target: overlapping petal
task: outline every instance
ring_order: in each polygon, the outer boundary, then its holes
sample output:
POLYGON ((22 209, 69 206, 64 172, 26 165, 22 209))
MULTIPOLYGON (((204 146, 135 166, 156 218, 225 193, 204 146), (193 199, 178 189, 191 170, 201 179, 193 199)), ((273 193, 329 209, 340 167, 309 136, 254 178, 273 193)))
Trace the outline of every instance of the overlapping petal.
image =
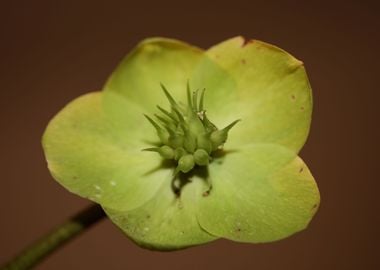
POLYGON ((194 69, 202 58, 204 54, 202 50, 198 48, 177 40, 161 38, 150 38, 139 43, 133 51, 125 57, 110 77, 104 88, 105 92, 119 93, 121 97, 123 97, 144 107, 147 113, 156 112, 156 105, 166 104, 167 101, 160 87, 160 83, 164 84, 175 98, 182 101, 186 101, 186 85, 194 69))
POLYGON ((142 206, 131 211, 122 211, 105 208, 106 213, 110 216, 111 220, 117 225, 134 241, 140 245, 151 249, 170 250, 178 249, 209 242, 218 238, 210 234, 200 227, 196 215, 198 210, 198 201, 202 198, 201 194, 207 189, 206 182, 201 178, 195 176, 190 178, 190 182, 182 188, 180 197, 173 192, 171 181, 166 181, 162 188, 152 199, 142 206))
POLYGON ((192 80, 192 86, 197 87, 206 87, 207 91, 206 106, 210 119, 214 119, 216 124, 222 127, 238 118, 242 119, 241 123, 232 130, 228 142, 229 146, 256 143, 273 143, 282 145, 298 152, 303 145, 308 134, 311 119, 312 103, 311 90, 303 63, 284 51, 272 45, 259 41, 251 41, 247 43, 242 37, 236 37, 221 43, 209 49, 195 71, 192 80))
POLYGON ((281 239, 305 228, 313 216, 319 204, 319 192, 313 177, 303 161, 287 148, 272 144, 266 145, 262 144, 248 146, 237 149, 212 163, 209 167, 209 176, 213 187, 209 195, 202 199, 198 207, 198 216, 201 226, 210 233, 221 237, 243 242, 266 242, 281 239))
POLYGON ((120 114, 119 122, 105 113, 102 97, 102 92, 95 92, 80 97, 71 102, 58 114, 50 122, 44 134, 43 145, 49 169, 56 180, 72 192, 106 206, 123 210, 136 208, 151 198, 157 191, 165 180, 171 179, 171 171, 167 168, 161 168, 161 157, 148 153, 142 153, 139 140, 134 140, 130 137, 140 138, 145 133, 143 125, 133 117, 127 118, 128 113, 133 114, 138 108, 123 100, 125 114, 120 114))
POLYGON ((311 91, 305 71, 301 62, 277 47, 258 41, 246 43, 240 36, 217 45, 205 52, 195 47, 176 40, 157 38, 144 40, 122 61, 105 85, 103 92, 96 92, 78 98, 65 107, 50 123, 44 135, 43 144, 50 171, 61 184, 71 191, 101 204, 113 222, 138 244, 153 249, 176 249, 208 242, 220 237, 245 242, 266 242, 283 238, 305 228, 314 214, 319 203, 319 193, 313 178, 306 166, 297 154, 305 141, 309 130, 312 106, 311 91), (167 101, 160 88, 160 83, 164 84, 178 101, 186 101, 186 84, 189 80, 192 90, 206 88, 205 105, 209 119, 221 128, 237 119, 243 119, 230 132, 225 148, 209 165, 207 173, 190 175, 193 179, 182 188, 180 197, 172 190, 173 166, 164 162, 158 154, 140 151, 157 141, 154 130, 144 118, 142 114, 156 112, 156 104, 165 107, 167 101), (212 187, 209 193, 204 191, 209 189, 211 181, 212 187))

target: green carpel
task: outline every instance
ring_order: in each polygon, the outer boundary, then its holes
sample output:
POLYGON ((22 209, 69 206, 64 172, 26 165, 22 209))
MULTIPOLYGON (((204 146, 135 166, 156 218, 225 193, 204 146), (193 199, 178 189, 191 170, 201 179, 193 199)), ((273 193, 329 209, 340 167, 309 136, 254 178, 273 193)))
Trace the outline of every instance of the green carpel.
POLYGON ((148 148, 142 150, 148 151, 157 152, 165 159, 173 159, 177 165, 174 174, 181 172, 186 173, 192 170, 196 165, 201 166, 206 166, 211 162, 214 151, 221 149, 228 138, 228 132, 241 120, 236 120, 224 128, 219 130, 206 116, 206 112, 204 109, 204 103, 205 89, 191 92, 189 83, 187 83, 187 106, 182 106, 183 104, 176 101, 165 86, 161 83, 160 85, 170 105, 170 111, 156 105, 161 114, 153 114, 159 120, 157 122, 147 115, 144 115, 155 129, 160 142, 160 147, 148 148))

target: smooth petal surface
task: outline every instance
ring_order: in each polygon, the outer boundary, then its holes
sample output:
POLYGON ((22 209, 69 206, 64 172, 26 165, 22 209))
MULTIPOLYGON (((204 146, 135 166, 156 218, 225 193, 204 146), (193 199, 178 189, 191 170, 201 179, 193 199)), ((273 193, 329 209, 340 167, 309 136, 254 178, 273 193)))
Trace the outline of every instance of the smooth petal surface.
POLYGON ((203 56, 203 51, 197 48, 177 40, 161 38, 151 38, 145 40, 138 44, 134 50, 120 63, 109 79, 104 88, 106 92, 111 92, 118 93, 123 97, 138 104, 146 109, 146 113, 156 112, 156 105, 165 106, 167 100, 160 87, 160 83, 163 83, 176 100, 186 102, 186 85, 191 75, 193 70, 203 56))
POLYGON ((95 92, 80 97, 71 102, 59 113, 50 122, 43 136, 43 145, 49 169, 56 180, 70 191, 108 207, 122 210, 133 209, 143 204, 155 194, 165 180, 170 179, 172 172, 168 169, 160 167, 162 160, 158 155, 142 152, 143 142, 133 138, 140 138, 142 133, 146 133, 149 124, 144 122, 142 114, 140 116, 142 121, 136 121, 135 113, 138 108, 121 99, 122 105, 115 102, 116 109, 123 105, 123 113, 120 113, 119 118, 115 118, 113 114, 106 114, 101 92, 95 92))
POLYGON ((281 49, 259 41, 245 42, 243 38, 237 37, 218 44, 205 52, 180 41, 162 38, 153 38, 142 41, 120 64, 104 86, 103 92, 91 93, 78 98, 65 107, 48 125, 43 138, 43 144, 50 171, 56 180, 72 192, 101 204, 113 222, 123 230, 133 241, 147 248, 163 250, 179 249, 208 242, 220 237, 243 242, 266 242, 281 239, 305 228, 318 208, 319 202, 319 191, 305 163, 296 155, 308 136, 312 107, 311 89, 302 63, 281 49), (161 82, 179 103, 186 103, 186 85, 189 80, 191 90, 207 88, 204 103, 208 118, 221 129, 239 118, 243 120, 230 130, 225 150, 216 153, 208 167, 198 167, 187 174, 179 175, 193 178, 182 189, 179 198, 172 188, 175 164, 163 160, 157 153, 143 152, 142 149, 157 145, 158 137, 154 128, 143 116, 158 112, 156 104, 168 109, 168 101, 160 87, 161 82))
POLYGON ((231 146, 255 143, 276 143, 298 152, 305 142, 309 130, 312 108, 311 90, 303 63, 284 51, 272 45, 258 41, 251 41, 247 43, 241 36, 221 43, 209 49, 206 53, 208 57, 201 61, 192 78, 193 87, 206 87, 206 107, 211 120, 215 119, 215 124, 221 128, 236 119, 243 119, 233 130, 227 143, 231 146))
POLYGON ((198 179, 193 178, 191 182, 185 185, 182 190, 180 198, 173 193, 170 180, 166 182, 163 187, 154 198, 142 206, 131 211, 121 211, 104 208, 107 214, 114 223, 119 227, 136 243, 146 248, 162 250, 171 250, 183 248, 208 242, 217 238, 211 235, 202 229, 199 224, 196 217, 197 203, 201 196, 203 190, 207 189, 202 179, 198 179))
POLYGON ((252 145, 228 154, 208 167, 213 187, 209 196, 203 198, 200 202, 198 216, 199 221, 202 227, 211 234, 237 241, 258 243, 278 240, 286 237, 305 228, 315 213, 319 204, 319 194, 318 189, 310 172, 302 160, 286 148, 275 145, 252 145))
POLYGON ((225 69, 205 53, 201 60, 193 71, 190 81, 190 85, 192 89, 205 89, 204 107, 208 118, 219 128, 223 128, 235 120, 242 116, 239 112, 239 96, 237 90, 236 78, 235 78, 225 69))

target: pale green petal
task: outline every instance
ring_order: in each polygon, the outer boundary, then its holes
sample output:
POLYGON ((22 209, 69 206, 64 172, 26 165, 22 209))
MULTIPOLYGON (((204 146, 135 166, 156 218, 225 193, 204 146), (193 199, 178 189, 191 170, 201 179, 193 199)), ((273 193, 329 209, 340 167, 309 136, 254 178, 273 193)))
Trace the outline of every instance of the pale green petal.
POLYGON ((200 49, 177 40, 161 38, 151 38, 145 40, 138 44, 134 50, 129 54, 125 58, 118 66, 109 79, 104 88, 106 92, 110 91, 118 93, 122 96, 129 100, 139 104, 146 109, 146 113, 156 111, 156 105, 166 106, 167 101, 160 87, 160 83, 164 84, 176 100, 186 102, 186 83, 190 78, 192 71, 202 57, 203 53, 200 49))
POLYGON ((194 72, 191 82, 196 87, 206 86, 206 107, 211 120, 215 119, 217 126, 222 127, 237 119, 242 119, 242 122, 235 126, 231 132, 230 139, 226 142, 231 146, 236 146, 248 143, 274 143, 283 145, 298 152, 305 142, 309 130, 312 108, 311 90, 303 63, 284 51, 272 45, 258 41, 251 41, 246 44, 243 38, 237 37, 218 44, 207 51, 208 58, 204 58, 194 72))
POLYGON ((284 238, 305 228, 315 213, 319 204, 319 194, 318 189, 310 172, 301 159, 285 148, 274 145, 253 145, 230 153, 210 165, 209 170, 213 188, 208 196, 203 198, 199 205, 198 219, 202 227, 211 234, 237 241, 255 243, 273 241, 284 238))
POLYGON ((192 182, 185 185, 179 197, 174 194, 171 186, 171 182, 168 180, 154 198, 142 206, 131 211, 122 211, 105 208, 106 213, 115 224, 119 227, 136 243, 146 248, 162 250, 173 250, 201 244, 212 241, 216 238, 205 231, 200 227, 196 217, 197 203, 205 189, 205 184, 202 179, 193 177, 192 182))
POLYGON ((296 155, 306 139, 309 129, 312 107, 311 90, 302 63, 282 50, 259 41, 245 44, 240 36, 217 45, 206 52, 179 41, 161 38, 147 39, 140 43, 121 63, 107 82, 102 93, 98 92, 79 97, 64 108, 49 124, 43 138, 43 144, 50 171, 56 180, 72 192, 101 204, 113 220, 129 237, 142 246, 154 249, 177 249, 212 241, 217 236, 244 242, 265 242, 280 239, 305 228, 314 214, 319 203, 319 193, 313 178, 306 166, 296 155), (193 181, 184 186, 180 198, 171 190, 173 164, 164 163, 158 154, 140 151, 155 143, 158 139, 154 129, 142 114, 157 112, 156 104, 168 108, 168 103, 160 87, 162 82, 179 102, 186 100, 186 84, 189 79, 192 90, 206 88, 205 105, 209 119, 221 128, 238 119, 242 120, 230 132, 225 149, 231 149, 223 156, 217 156, 208 167, 209 174, 206 178, 212 182, 212 191, 204 193, 208 186, 204 179, 194 177, 193 181))
POLYGON ((213 60, 206 54, 205 54, 193 72, 190 81, 191 89, 205 89, 204 107, 208 118, 219 128, 223 128, 241 116, 238 109, 239 103, 236 80, 229 72, 220 66, 217 62, 213 60))
POLYGON ((106 114, 103 105, 101 92, 95 92, 80 97, 71 102, 59 113, 53 119, 49 124, 43 136, 43 145, 49 169, 56 180, 65 187, 72 192, 106 206, 119 209, 133 209, 141 205, 152 197, 157 191, 165 180, 170 179, 171 171, 166 168, 159 168, 163 160, 157 155, 141 151, 145 143, 139 138, 145 138, 140 135, 150 128, 141 114, 137 113, 139 108, 125 101, 115 102, 115 110, 124 105, 120 118, 114 118, 115 114, 106 114), (140 117, 141 121, 137 121, 140 117))

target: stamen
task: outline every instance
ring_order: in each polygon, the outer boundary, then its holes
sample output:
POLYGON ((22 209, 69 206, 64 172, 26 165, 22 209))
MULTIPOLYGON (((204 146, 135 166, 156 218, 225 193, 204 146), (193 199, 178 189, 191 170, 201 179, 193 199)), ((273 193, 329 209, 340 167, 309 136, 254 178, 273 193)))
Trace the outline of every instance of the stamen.
POLYGON ((205 88, 203 89, 202 89, 199 105, 199 111, 202 112, 203 112, 204 108, 203 110, 204 102, 204 96, 206 88, 205 90, 205 88))
POLYGON ((162 83, 160 83, 161 87, 164 92, 165 96, 166 96, 172 107, 178 107, 178 105, 174 99, 170 94, 166 88, 162 83))
POLYGON ((161 130, 161 127, 152 119, 147 115, 145 113, 144 115, 149 122, 154 126, 157 131, 161 130))
POLYGON ((165 145, 161 147, 149 148, 144 149, 141 151, 150 151, 159 153, 163 158, 168 159, 173 159, 174 157, 174 150, 168 146, 165 145))
POLYGON ((184 118, 181 113, 180 113, 176 107, 173 107, 173 110, 177 116, 181 124, 185 124, 185 122, 184 118))
POLYGON ((241 120, 239 119, 234 121, 233 122, 221 130, 217 130, 211 133, 210 138, 212 145, 212 149, 215 150, 219 148, 226 142, 228 135, 228 131, 241 120))
POLYGON ((199 90, 197 88, 197 90, 193 92, 193 110, 196 112, 198 112, 198 107, 197 109, 198 104, 197 100, 198 98, 198 94, 199 90))
POLYGON ((164 124, 166 125, 170 124, 170 121, 167 119, 166 119, 163 117, 157 114, 154 114, 154 116, 164 124))
POLYGON ((155 114, 154 115, 157 119, 161 121, 161 122, 168 131, 168 132, 172 134, 173 133, 174 135, 176 128, 175 124, 168 119, 165 118, 159 115, 155 114))
POLYGON ((192 102, 191 93, 189 81, 187 81, 187 100, 189 108, 191 108, 191 110, 193 110, 193 106, 192 102))
POLYGON ((177 122, 178 120, 173 114, 164 109, 158 105, 156 107, 163 113, 169 117, 174 121, 177 122))
POLYGON ((162 142, 166 144, 167 143, 170 136, 168 132, 162 128, 152 119, 147 115, 145 113, 144 115, 147 119, 154 127, 156 130, 157 134, 162 142))
POLYGON ((223 131, 226 131, 227 132, 235 125, 240 121, 242 120, 240 119, 234 121, 233 122, 224 128, 223 127, 223 131))

